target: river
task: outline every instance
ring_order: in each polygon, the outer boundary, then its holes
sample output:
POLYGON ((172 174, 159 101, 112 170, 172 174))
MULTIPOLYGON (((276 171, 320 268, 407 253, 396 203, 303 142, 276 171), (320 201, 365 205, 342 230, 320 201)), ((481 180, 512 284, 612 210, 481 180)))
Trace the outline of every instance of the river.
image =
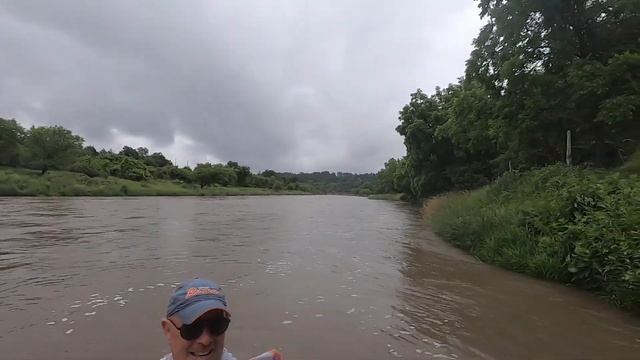
POLYGON ((406 204, 343 196, 283 196, 275 197, 179 198, 0 198, 0 358, 5 359, 158 359, 168 350, 159 325, 173 287, 183 279, 199 276, 222 282, 231 307, 232 321, 227 337, 227 348, 242 360, 277 346, 288 359, 509 359, 640 359, 640 319, 616 309, 594 295, 558 284, 542 281, 485 265, 434 236, 417 209, 406 204))

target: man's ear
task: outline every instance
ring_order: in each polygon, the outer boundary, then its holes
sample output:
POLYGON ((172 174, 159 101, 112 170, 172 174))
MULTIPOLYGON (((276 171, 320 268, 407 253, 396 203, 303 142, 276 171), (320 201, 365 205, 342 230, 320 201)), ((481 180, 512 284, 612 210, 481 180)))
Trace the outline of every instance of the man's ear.
POLYGON ((161 321, 161 326, 164 334, 168 341, 170 338, 171 323, 170 325, 168 320, 165 318, 164 317, 161 321))

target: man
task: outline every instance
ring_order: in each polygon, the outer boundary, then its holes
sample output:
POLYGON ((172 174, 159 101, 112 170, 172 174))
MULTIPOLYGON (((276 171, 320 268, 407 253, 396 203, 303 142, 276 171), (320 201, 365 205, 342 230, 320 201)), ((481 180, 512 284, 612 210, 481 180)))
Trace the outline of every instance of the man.
POLYGON ((160 360, 237 360, 224 348, 225 334, 230 322, 230 314, 227 309, 227 302, 220 286, 210 281, 202 279, 195 279, 184 282, 174 293, 170 299, 166 316, 161 323, 164 334, 169 344, 172 353, 166 355, 160 360))

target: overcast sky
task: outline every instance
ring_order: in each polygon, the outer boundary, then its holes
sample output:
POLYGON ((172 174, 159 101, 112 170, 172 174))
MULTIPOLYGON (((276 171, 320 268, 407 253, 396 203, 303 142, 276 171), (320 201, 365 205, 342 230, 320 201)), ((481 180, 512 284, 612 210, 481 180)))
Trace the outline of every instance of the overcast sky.
POLYGON ((481 25, 476 4, 473 0, 363 1, 236 1, 60 1, 0 0, 0 117, 16 119, 24 125, 63 125, 85 138, 87 144, 118 151, 124 144, 162 152, 180 165, 235 160, 256 170, 373 172, 381 168, 387 159, 405 154, 402 138, 394 130, 398 123, 398 111, 409 101, 409 94, 419 88, 431 93, 436 85, 445 86, 462 75, 472 42, 481 25))

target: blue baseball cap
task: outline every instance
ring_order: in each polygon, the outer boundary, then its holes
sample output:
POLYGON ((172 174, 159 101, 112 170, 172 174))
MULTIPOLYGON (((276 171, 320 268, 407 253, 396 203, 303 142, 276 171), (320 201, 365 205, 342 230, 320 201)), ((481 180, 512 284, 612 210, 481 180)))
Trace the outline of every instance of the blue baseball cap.
POLYGON ((202 315, 207 312, 214 309, 221 309, 228 313, 227 308, 227 302, 221 287, 217 284, 208 280, 195 278, 182 283, 171 296, 167 310, 167 318, 176 314, 183 324, 190 324, 202 315))

